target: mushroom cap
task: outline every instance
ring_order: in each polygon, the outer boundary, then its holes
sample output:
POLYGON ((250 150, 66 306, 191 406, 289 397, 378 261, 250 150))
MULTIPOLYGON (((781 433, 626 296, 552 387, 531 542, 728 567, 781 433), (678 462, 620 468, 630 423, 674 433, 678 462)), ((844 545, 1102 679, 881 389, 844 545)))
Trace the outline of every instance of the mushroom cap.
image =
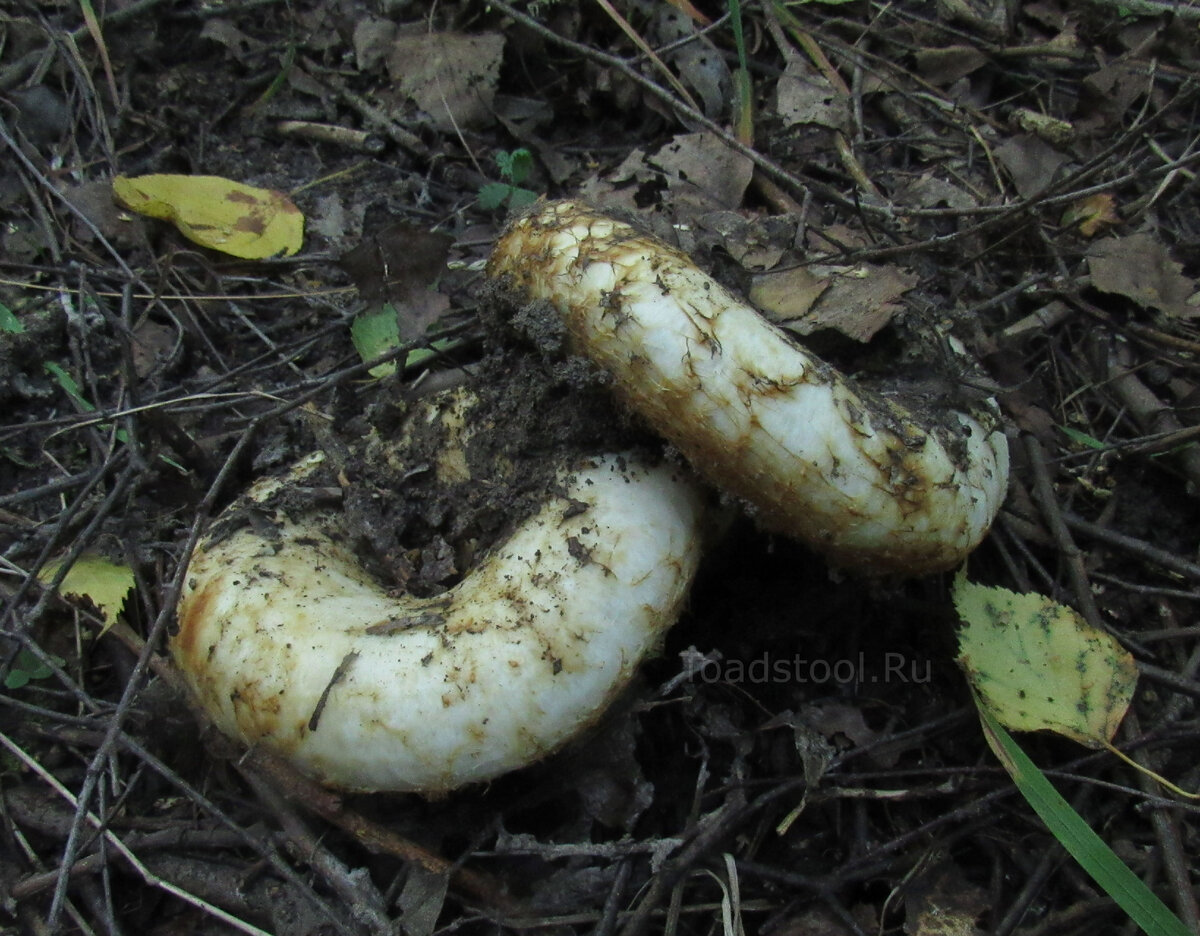
POLYGON ((442 792, 525 766, 563 745, 598 718, 678 617, 699 560, 702 506, 696 485, 681 467, 646 465, 630 454, 591 458, 559 478, 561 489, 447 593, 434 598, 394 597, 371 578, 350 549, 340 513, 269 506, 321 467, 319 453, 297 464, 285 478, 261 481, 232 508, 268 514, 229 534, 215 533, 198 547, 189 566, 170 650, 203 708, 224 733, 284 757, 305 773, 329 785, 350 790, 442 792))

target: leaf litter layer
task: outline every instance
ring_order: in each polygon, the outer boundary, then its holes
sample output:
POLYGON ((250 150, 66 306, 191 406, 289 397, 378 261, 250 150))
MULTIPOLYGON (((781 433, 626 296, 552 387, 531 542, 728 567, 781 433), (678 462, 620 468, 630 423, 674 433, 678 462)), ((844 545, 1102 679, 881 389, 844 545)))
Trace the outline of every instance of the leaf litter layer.
MULTIPOLYGON (((610 412, 594 373, 558 353, 554 323, 534 313, 499 322, 476 274, 517 191, 579 197, 637 218, 856 376, 928 403, 998 396, 1016 457, 1009 501, 989 540, 971 557, 971 579, 1068 603, 1134 655, 1142 678, 1114 743, 1186 789, 1196 789, 1197 430, 1197 23, 1190 8, 1068 3, 743 6, 752 133, 736 135, 737 46, 721 3, 361 4, 350 2, 192 4, 150 1, 109 7, 20 5, 4 24, 0 288, 0 543, 4 558, 3 807, 5 922, 35 931, 374 932, 548 928, 630 934, 709 930, 835 934, 898 931, 1072 932, 1121 925, 1114 903, 1076 878, 988 751, 957 665, 950 577, 864 583, 832 576, 821 560, 737 517, 708 557, 687 613, 631 693, 587 740, 541 765, 435 802, 406 797, 338 797, 199 728, 162 653, 185 556, 202 523, 249 482, 318 447, 341 455, 356 483, 363 441, 400 423, 403 401, 471 370, 521 414, 505 450, 535 459, 572 427, 583 437, 610 412), (214 176, 288 196, 304 216, 305 244, 296 255, 249 262, 191 243, 166 222, 132 216, 112 200, 114 176, 214 176), (126 569, 136 584, 114 624, 115 599, 57 598, 44 588, 82 560, 126 569), (360 354, 354 324, 397 316, 360 354)), ((1195 813, 1110 756, 1037 734, 1019 740, 1120 856, 1195 930, 1195 813)), ((385 574, 432 591, 452 581, 474 530, 502 527, 512 506, 481 491, 472 523, 388 504, 386 471, 343 495, 385 574)))

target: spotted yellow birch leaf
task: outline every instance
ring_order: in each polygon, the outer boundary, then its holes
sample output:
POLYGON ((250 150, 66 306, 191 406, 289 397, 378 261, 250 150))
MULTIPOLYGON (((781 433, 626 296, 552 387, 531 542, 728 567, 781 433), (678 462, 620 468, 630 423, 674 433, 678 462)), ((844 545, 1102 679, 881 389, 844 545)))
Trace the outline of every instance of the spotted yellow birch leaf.
MULTIPOLYGON (((59 587, 60 595, 88 599, 101 615, 104 623, 101 633, 107 631, 115 622, 118 614, 122 611, 128 594, 135 583, 133 571, 127 566, 115 563, 98 556, 85 556, 78 559, 66 574, 59 587)), ((38 577, 44 584, 52 581, 61 566, 61 561, 51 561, 44 566, 38 577)))
POLYGON ((191 241, 243 259, 257 259, 297 253, 303 242, 304 216, 286 195, 277 191, 252 187, 222 177, 155 174, 135 177, 117 176, 113 182, 114 196, 120 204, 132 211, 151 217, 171 221, 191 241))
POLYGON ((1022 594, 972 583, 960 571, 953 588, 954 605, 966 626, 959 631, 959 662, 986 710, 1005 727, 1019 731, 1051 730, 1092 748, 1108 747, 1132 699, 1138 674, 1133 658, 1110 635, 1089 626, 1078 613, 1039 594, 1022 594))

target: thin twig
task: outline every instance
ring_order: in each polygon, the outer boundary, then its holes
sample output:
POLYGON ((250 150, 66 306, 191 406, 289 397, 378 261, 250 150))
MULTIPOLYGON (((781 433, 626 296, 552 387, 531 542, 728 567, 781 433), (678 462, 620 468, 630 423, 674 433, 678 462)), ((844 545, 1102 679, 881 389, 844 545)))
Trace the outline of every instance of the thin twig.
MULTIPOLYGON (((104 837, 129 863, 141 876, 146 883, 182 899, 187 903, 251 936, 270 936, 272 935, 195 896, 154 874, 147 868, 116 834, 109 830, 99 817, 81 805, 81 801, 73 795, 33 757, 28 754, 5 734, 0 731, 0 744, 76 809, 76 815, 81 815, 95 829, 102 832, 104 837)), ((60 869, 60 880, 71 871, 69 867, 60 869)), ((57 927, 51 919, 47 924, 52 931, 57 927)))

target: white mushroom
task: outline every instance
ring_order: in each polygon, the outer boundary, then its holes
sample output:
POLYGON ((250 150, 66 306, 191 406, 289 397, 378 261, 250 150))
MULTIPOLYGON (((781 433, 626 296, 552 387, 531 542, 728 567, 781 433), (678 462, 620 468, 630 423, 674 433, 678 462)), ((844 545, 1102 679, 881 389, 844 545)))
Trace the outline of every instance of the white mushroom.
POLYGON ((618 396, 679 449, 706 479, 753 506, 763 526, 801 539, 828 555, 833 563, 870 572, 924 573, 954 567, 984 537, 1005 495, 1008 465, 1006 441, 992 413, 952 409, 921 425, 911 411, 861 389, 802 348, 698 268, 685 255, 628 225, 573 202, 546 203, 513 223, 497 244, 487 269, 520 298, 548 301, 563 318, 571 348, 610 373, 618 396))
POLYGON ((393 597, 371 578, 348 547, 340 513, 287 505, 287 496, 319 470, 324 456, 317 454, 297 464, 286 478, 260 481, 231 508, 219 530, 248 508, 270 517, 227 533, 214 532, 193 555, 178 612, 179 631, 172 641, 172 653, 203 707, 223 732, 283 756, 321 782, 345 789, 440 792, 528 765, 575 736, 601 714, 679 615, 700 556, 701 503, 694 484, 678 466, 650 467, 625 454, 591 458, 560 476, 561 489, 451 590, 436 598, 393 597))

